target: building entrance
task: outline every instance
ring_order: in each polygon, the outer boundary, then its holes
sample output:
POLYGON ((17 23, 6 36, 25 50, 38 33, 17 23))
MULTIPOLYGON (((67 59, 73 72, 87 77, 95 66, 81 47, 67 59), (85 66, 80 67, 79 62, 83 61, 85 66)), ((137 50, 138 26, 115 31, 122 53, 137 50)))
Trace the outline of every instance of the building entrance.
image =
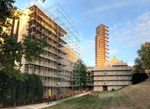
POLYGON ((104 87, 103 85, 103 91, 107 91, 108 89, 109 88, 105 85, 104 87))

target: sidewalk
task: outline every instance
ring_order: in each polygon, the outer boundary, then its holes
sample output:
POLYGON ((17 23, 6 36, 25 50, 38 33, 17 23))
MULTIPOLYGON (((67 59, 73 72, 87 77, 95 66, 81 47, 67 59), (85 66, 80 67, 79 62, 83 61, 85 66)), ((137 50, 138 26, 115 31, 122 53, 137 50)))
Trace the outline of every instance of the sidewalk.
POLYGON ((47 104, 47 102, 42 103, 38 104, 34 104, 22 106, 15 107, 3 108, 0 109, 40 109, 44 108, 55 105, 62 102, 75 98, 77 98, 88 94, 91 92, 85 92, 87 93, 83 93, 72 97, 70 97, 56 101, 53 101, 52 104, 47 104))

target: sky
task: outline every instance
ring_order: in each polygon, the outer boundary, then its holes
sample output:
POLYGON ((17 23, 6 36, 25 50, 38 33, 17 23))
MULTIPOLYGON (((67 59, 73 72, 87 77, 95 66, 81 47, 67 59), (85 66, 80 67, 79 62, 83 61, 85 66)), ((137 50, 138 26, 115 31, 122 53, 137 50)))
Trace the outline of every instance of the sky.
MULTIPOLYGON (((110 59, 114 56, 115 56, 120 60, 122 60, 130 65, 133 65, 135 59, 138 55, 137 54, 137 50, 140 49, 141 44, 147 41, 150 41, 150 0, 45 0, 45 2, 44 3, 40 2, 46 10, 47 9, 48 9, 55 4, 58 3, 62 6, 65 11, 70 17, 73 21, 79 31, 79 35, 78 37, 80 41, 79 43, 80 49, 80 56, 81 58, 87 66, 95 66, 95 43, 96 27, 101 24, 106 24, 109 28, 109 59, 110 59)), ((30 0, 16 0, 15 7, 16 5, 19 9, 26 8, 27 4, 32 1, 30 0)))

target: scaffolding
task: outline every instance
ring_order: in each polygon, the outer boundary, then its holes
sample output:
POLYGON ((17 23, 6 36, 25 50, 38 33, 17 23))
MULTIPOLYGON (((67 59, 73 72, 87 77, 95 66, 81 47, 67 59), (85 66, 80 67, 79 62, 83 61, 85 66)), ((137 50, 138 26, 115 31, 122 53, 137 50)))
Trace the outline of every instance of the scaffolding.
POLYGON ((72 86, 71 85, 72 77, 72 73, 74 64, 79 57, 79 42, 78 38, 79 34, 78 30, 71 19, 65 12, 62 7, 58 4, 54 5, 49 8, 45 9, 37 2, 32 2, 28 5, 28 9, 32 12, 29 15, 30 18, 28 24, 28 34, 32 35, 32 39, 38 38, 45 37, 49 45, 49 47, 45 48, 44 52, 42 55, 38 56, 36 61, 29 64, 27 63, 25 66, 25 70, 30 73, 34 73, 40 76, 44 86, 44 96, 47 96, 47 92, 50 88, 52 92, 52 94, 56 94, 58 95, 66 93, 72 86))
POLYGON ((66 46, 70 48, 75 52, 76 52, 79 58, 80 53, 79 52, 80 48, 79 47, 79 41, 78 36, 79 38, 79 32, 78 32, 79 30, 76 26, 72 20, 67 14, 64 10, 61 5, 57 3, 57 4, 54 5, 46 9, 51 13, 53 13, 53 17, 52 17, 54 21, 62 27, 67 33, 64 37, 61 38, 67 42, 68 43, 64 46, 66 46))
POLYGON ((76 53, 76 56, 74 56, 78 58, 76 59, 72 59, 75 57, 71 56, 73 55, 67 56, 66 55, 65 64, 66 65, 64 73, 66 73, 70 74, 71 80, 70 78, 71 86, 72 90, 74 86, 73 86, 72 82, 74 81, 73 78, 74 80, 73 74, 73 70, 74 64, 76 61, 80 56, 79 39, 78 40, 79 35, 78 28, 76 28, 76 26, 72 20, 67 14, 61 6, 61 5, 57 3, 57 4, 54 5, 46 9, 51 13, 53 13, 53 18, 55 19, 52 19, 63 28, 67 33, 64 37, 61 38, 64 40, 65 40, 66 44, 64 45, 66 48, 71 50, 76 53), (72 67, 67 67, 67 66, 71 66, 72 67), (70 59, 67 58, 70 57, 70 59), (73 60, 75 61, 72 61, 73 60))

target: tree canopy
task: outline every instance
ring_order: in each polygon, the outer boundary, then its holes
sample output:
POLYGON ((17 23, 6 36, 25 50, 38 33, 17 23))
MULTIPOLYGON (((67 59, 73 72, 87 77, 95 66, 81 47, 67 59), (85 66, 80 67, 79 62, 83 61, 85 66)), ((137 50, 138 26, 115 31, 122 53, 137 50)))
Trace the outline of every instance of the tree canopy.
POLYGON ((138 58, 135 59, 134 72, 138 73, 142 73, 146 71, 144 70, 149 70, 150 68, 150 42, 144 42, 146 43, 142 44, 141 48, 137 51, 138 55, 138 58))
POLYGON ((3 37, 4 41, 5 42, 0 44, 1 47, 0 52, 1 50, 0 55, 0 69, 3 70, 12 70, 16 67, 19 68, 23 65, 21 64, 23 56, 28 62, 32 62, 34 58, 42 53, 43 53, 43 48, 47 46, 47 43, 45 39, 43 38, 39 39, 37 38, 33 40, 32 41, 32 36, 28 35, 29 36, 24 36, 24 40, 23 42, 19 41, 17 41, 17 37, 14 35, 9 35, 5 34, 5 35, 4 39, 3 37))
POLYGON ((141 63, 142 63, 144 69, 150 69, 150 42, 145 42, 144 45, 143 43, 141 47, 138 51, 139 59, 141 59, 141 63))
POLYGON ((16 10, 16 6, 15 8, 13 4, 15 1, 16 0, 0 0, 0 35, 2 33, 2 29, 3 27, 7 27, 9 24, 9 22, 7 22, 7 18, 12 18, 14 15, 14 10, 16 10))
POLYGON ((77 86, 78 87, 85 87, 86 85, 86 66, 81 59, 78 59, 74 66, 73 73, 73 85, 77 86))
POLYGON ((16 1, 14 0, 1 0, 0 3, 0 70, 5 70, 5 72, 13 71, 16 72, 16 68, 18 71, 19 69, 22 65, 22 58, 24 58, 29 62, 33 61, 38 55, 42 54, 44 50, 42 49, 47 46, 48 46, 47 41, 46 42, 45 38, 34 38, 33 40, 33 37, 27 34, 22 36, 23 37, 23 41, 18 41, 17 39, 18 37, 14 34, 10 34, 4 30, 3 31, 4 26, 6 28, 10 28, 11 26, 11 25, 7 19, 7 18, 12 19, 19 19, 19 15, 22 13, 20 13, 16 10, 17 8, 12 4, 16 1))

